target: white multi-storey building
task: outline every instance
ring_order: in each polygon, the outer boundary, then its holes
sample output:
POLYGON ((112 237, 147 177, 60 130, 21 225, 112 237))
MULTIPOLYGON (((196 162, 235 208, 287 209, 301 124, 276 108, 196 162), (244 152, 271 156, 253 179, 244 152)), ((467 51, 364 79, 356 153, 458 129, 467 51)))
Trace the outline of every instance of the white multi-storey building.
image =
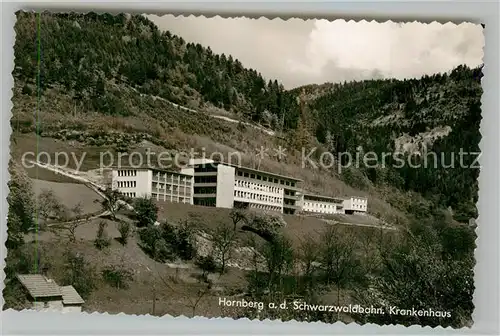
POLYGON ((303 194, 301 202, 302 208, 302 212, 309 213, 331 214, 344 213, 344 199, 324 196, 309 194, 303 194))
POLYGON ((180 172, 175 172, 158 169, 123 167, 113 169, 112 174, 112 188, 117 190, 124 195, 131 198, 150 197, 159 201, 166 201, 180 203, 187 203, 192 204, 193 194, 193 178, 192 169, 184 169, 180 172))
POLYGON ((351 197, 346 199, 302 193, 299 185, 301 180, 292 177, 280 175, 237 165, 205 159, 191 159, 188 167, 176 172, 149 168, 118 167, 112 170, 112 188, 117 190, 124 195, 132 198, 143 197, 150 197, 156 200, 161 201, 227 208, 239 207, 250 208, 289 214, 294 214, 298 211, 309 213, 329 214, 344 213, 365 213, 367 209, 367 199, 363 197, 351 197))
POLYGON ((368 198, 364 197, 354 196, 356 197, 351 197, 344 200, 344 210, 346 214, 351 214, 355 213, 360 214, 365 214, 367 211, 367 199, 368 198))
POLYGON ((299 179, 227 163, 216 162, 209 160, 196 159, 190 162, 194 170, 194 204, 230 208, 237 206, 292 214, 299 209, 297 195, 299 179))

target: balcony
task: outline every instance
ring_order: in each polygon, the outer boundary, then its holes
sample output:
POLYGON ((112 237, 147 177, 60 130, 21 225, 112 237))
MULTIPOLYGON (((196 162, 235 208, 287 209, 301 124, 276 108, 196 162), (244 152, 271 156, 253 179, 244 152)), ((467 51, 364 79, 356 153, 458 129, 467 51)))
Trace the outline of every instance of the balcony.
POLYGON ((194 196, 192 197, 197 198, 214 198, 216 197, 216 193, 196 193, 192 195, 194 196))
POLYGON ((217 187, 217 182, 198 182, 200 183, 195 183, 195 186, 198 187, 217 187))
POLYGON ((292 195, 288 195, 284 194, 283 197, 289 199, 296 200, 296 201, 300 200, 300 197, 295 195, 296 196, 292 195))
POLYGON ((283 204, 283 207, 286 208, 298 210, 302 209, 301 208, 301 207, 297 205, 287 204, 283 204))

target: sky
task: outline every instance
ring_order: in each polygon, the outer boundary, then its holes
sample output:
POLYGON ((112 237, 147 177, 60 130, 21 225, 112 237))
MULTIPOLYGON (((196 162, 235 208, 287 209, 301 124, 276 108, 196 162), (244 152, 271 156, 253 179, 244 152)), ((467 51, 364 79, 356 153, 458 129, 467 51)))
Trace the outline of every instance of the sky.
POLYGON ((362 21, 358 22, 339 20, 334 21, 293 19, 286 21, 279 19, 270 20, 266 19, 189 17, 166 15, 161 17, 150 15, 148 17, 162 30, 168 30, 190 42, 199 43, 205 47, 209 46, 216 53, 230 55, 240 60, 245 67, 257 70, 267 79, 277 79, 288 89, 309 84, 321 84, 327 82, 339 82, 377 78, 416 78, 429 74, 448 71, 461 64, 475 67, 482 64, 484 40, 482 25, 467 23, 457 24, 449 23, 444 24, 438 23, 424 24, 416 22, 400 23, 387 22, 383 23, 362 21))

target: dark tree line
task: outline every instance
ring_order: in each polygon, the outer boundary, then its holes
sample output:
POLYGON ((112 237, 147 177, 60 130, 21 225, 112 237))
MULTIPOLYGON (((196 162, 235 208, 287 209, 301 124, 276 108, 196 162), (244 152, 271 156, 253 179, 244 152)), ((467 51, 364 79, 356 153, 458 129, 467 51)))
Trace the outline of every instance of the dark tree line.
POLYGON ((126 107, 121 103, 116 88, 110 82, 127 83, 143 93, 159 96, 176 103, 185 104, 198 93, 204 102, 209 102, 218 107, 236 111, 255 121, 261 121, 267 113, 276 115, 281 108, 284 89, 278 81, 266 81, 258 71, 244 67, 241 62, 229 55, 219 55, 199 44, 189 43, 167 31, 162 32, 148 19, 140 15, 78 14, 56 14, 44 13, 37 17, 35 13, 19 12, 16 27, 17 36, 15 46, 16 66, 15 75, 27 81, 35 81, 39 57, 41 68, 41 90, 59 84, 80 103, 84 103, 101 112, 112 114, 127 114, 126 107))

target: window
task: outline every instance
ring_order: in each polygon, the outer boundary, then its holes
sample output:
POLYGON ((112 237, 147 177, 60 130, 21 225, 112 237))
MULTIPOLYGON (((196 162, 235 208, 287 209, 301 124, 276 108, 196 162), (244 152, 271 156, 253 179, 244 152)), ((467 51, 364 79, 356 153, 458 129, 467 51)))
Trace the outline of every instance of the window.
POLYGON ((243 176, 243 172, 239 171, 237 172, 238 176, 243 176))
POLYGON ((255 179, 255 174, 252 174, 251 173, 250 178, 255 179))

